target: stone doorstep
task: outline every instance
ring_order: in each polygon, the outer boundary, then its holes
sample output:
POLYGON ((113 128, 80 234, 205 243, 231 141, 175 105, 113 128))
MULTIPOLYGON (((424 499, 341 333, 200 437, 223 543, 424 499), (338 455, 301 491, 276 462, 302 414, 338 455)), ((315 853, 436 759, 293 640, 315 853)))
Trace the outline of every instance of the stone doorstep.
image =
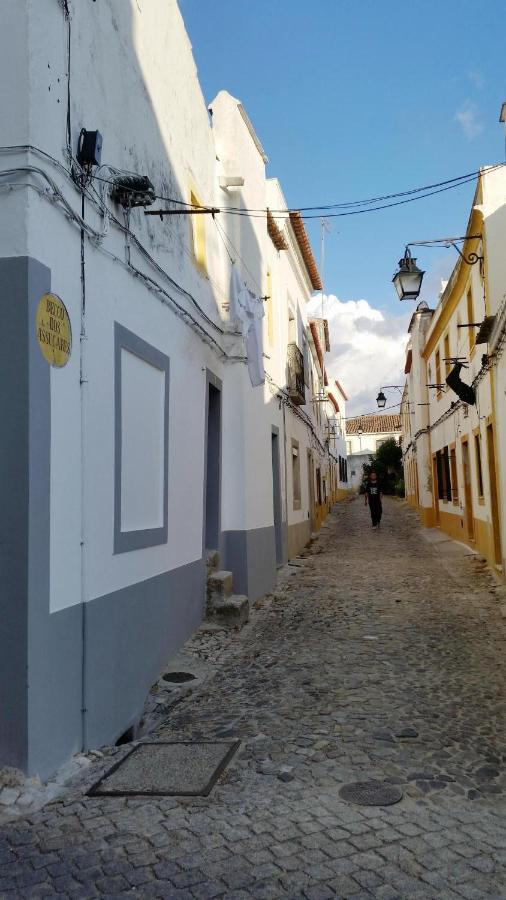
POLYGON ((236 627, 241 628, 248 622, 249 618, 250 606, 248 597, 244 595, 233 595, 220 602, 213 604, 212 611, 213 620, 228 627, 236 627))
POLYGON ((232 594, 233 586, 233 574, 229 571, 221 570, 211 573, 207 580, 207 586, 208 600, 221 598, 228 597, 232 594))
POLYGON ((218 550, 207 551, 206 565, 208 576, 219 569, 220 562, 220 558, 218 550))

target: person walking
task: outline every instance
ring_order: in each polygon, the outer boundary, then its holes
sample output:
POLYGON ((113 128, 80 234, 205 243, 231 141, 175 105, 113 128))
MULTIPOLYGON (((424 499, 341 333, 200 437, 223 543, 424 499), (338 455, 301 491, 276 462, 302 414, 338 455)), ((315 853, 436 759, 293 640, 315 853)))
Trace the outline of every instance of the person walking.
POLYGON ((366 483, 365 488, 365 505, 369 505, 372 523, 372 527, 375 528, 379 526, 382 518, 382 493, 380 484, 375 470, 372 470, 366 483))

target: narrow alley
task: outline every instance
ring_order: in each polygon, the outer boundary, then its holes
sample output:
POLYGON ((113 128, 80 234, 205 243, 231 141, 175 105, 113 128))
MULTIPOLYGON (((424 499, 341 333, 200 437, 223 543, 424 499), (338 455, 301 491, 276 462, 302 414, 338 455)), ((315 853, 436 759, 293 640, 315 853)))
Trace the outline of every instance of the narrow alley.
POLYGON ((185 651, 215 662, 215 676, 176 705, 148 741, 240 741, 239 749, 207 797, 87 797, 87 790, 129 747, 116 748, 86 771, 86 781, 29 819, 2 829, 0 836, 0 897, 94 897, 227 898, 231 900, 358 898, 473 898, 506 896, 506 668, 505 649, 506 625, 491 577, 475 557, 452 543, 447 551, 428 540, 415 515, 400 500, 386 499, 382 529, 372 531, 367 510, 360 499, 338 504, 314 545, 281 570, 276 592, 257 604, 250 623, 240 634, 198 632, 185 651), (339 796, 344 785, 375 779, 402 792, 402 800, 390 806, 361 806, 339 796))

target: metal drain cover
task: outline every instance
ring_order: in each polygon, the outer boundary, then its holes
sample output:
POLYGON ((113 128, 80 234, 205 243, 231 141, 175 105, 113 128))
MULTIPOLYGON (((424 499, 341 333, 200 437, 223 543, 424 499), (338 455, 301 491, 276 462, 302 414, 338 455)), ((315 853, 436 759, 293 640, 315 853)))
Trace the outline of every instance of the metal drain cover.
POLYGON ((367 806, 385 806, 392 805, 402 800, 403 794, 399 787, 375 780, 365 782, 358 782, 345 785, 340 789, 339 794, 342 799, 355 804, 367 806))
POLYGON ((188 742, 142 743, 136 746, 107 772, 88 792, 90 796, 208 796, 219 777, 231 760, 240 745, 240 740, 233 743, 215 742, 188 742))
POLYGON ((196 679, 196 676, 194 674, 186 672, 166 672, 162 677, 163 680, 167 682, 176 684, 185 683, 196 679))

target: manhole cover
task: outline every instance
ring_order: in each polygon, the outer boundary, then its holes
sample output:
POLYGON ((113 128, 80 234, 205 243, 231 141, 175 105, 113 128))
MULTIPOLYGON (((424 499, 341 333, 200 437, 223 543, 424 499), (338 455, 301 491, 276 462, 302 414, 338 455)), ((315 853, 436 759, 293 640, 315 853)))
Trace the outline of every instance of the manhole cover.
POLYGON ((240 745, 240 740, 233 743, 213 742, 143 743, 138 745, 109 770, 89 791, 89 796, 132 796, 137 795, 208 796, 215 783, 231 760, 240 745))
POLYGON ((172 683, 183 683, 195 680, 196 676, 190 673, 186 672, 167 672, 162 677, 164 681, 172 683))
POLYGON ((403 796, 402 791, 396 786, 384 783, 384 782, 371 780, 366 782, 358 782, 345 785, 340 789, 339 794, 343 800, 353 803, 366 806, 385 806, 392 805, 400 801, 403 796))

